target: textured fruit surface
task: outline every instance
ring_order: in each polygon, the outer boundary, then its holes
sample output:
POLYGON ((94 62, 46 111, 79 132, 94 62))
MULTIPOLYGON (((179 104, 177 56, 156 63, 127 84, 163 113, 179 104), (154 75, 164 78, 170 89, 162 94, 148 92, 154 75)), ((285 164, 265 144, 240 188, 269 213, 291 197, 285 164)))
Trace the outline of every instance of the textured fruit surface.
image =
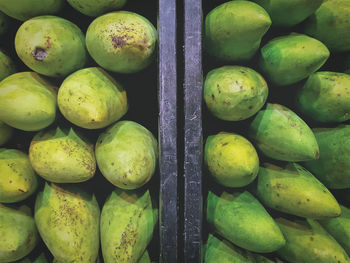
POLYGON ((235 121, 247 119, 259 111, 266 101, 268 94, 268 87, 266 82, 260 74, 250 68, 239 66, 222 66, 224 67, 217 68, 209 72, 205 80, 204 87, 204 99, 207 106, 213 115, 222 120, 235 121))
POLYGON ((67 0, 68 3, 74 8, 80 12, 88 16, 99 16, 110 11, 113 11, 119 9, 123 7, 127 1, 128 0, 67 0))
POLYGON ((35 131, 40 130, 50 125, 55 120, 57 104, 57 88, 51 85, 51 84, 36 73, 32 72, 20 72, 12 75, 0 82, 0 120, 1 120, 8 125, 21 130, 28 131, 35 131))
MULTIPOLYGON (((17 71, 14 63, 10 57, 6 55, 3 51, 0 50, 0 81, 9 76, 17 71)), ((1 23, 0 25, 1 27, 1 23)))
POLYGON ((86 34, 86 43, 88 51, 94 60, 102 67, 113 72, 124 73, 132 73, 140 71, 149 65, 153 60, 156 47, 157 37, 157 32, 153 25, 144 17, 135 13, 126 11, 116 11, 99 17, 92 22, 89 27, 86 34))
POLYGON ((15 48, 18 56, 29 68, 41 74, 52 77, 63 77, 83 67, 87 59, 87 52, 85 46, 85 40, 84 35, 80 29, 73 23, 65 19, 55 16, 40 16, 31 19, 23 23, 18 30, 15 39, 15 48))
POLYGON ((1 146, 8 142, 12 137, 14 132, 13 128, 5 124, 4 122, 0 121, 0 146, 1 146))
POLYGON ((87 129, 94 129, 103 128, 119 120, 128 110, 128 105, 126 93, 122 86, 118 83, 106 72, 100 68, 94 67, 80 70, 72 74, 64 80, 58 92, 58 106, 64 117, 74 124, 87 129))

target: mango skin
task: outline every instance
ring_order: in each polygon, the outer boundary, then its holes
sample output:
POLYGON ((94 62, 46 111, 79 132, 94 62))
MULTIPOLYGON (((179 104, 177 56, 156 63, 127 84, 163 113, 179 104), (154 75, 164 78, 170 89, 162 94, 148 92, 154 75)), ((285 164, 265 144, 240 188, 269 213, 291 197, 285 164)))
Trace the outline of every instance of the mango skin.
POLYGON ((304 220, 300 223, 293 222, 282 218, 275 219, 286 238, 286 245, 276 252, 283 259, 291 263, 345 263, 350 262, 350 258, 339 244, 323 229, 319 223, 311 219, 307 219, 307 224, 304 220))
POLYGON ((17 73, 16 67, 12 59, 8 56, 2 51, 0 49, 0 81, 1 81, 12 74, 14 74, 16 71, 17 73))
POLYGON ((301 166, 295 163, 290 163, 283 167, 276 166, 271 164, 267 164, 259 169, 257 188, 257 195, 261 202, 268 207, 290 214, 302 217, 318 219, 330 218, 339 216, 341 213, 340 207, 337 201, 327 188, 320 182, 309 172, 301 166))
POLYGON ((217 68, 209 72, 205 80, 203 93, 204 99, 208 108, 213 115, 222 120, 235 121, 243 120, 248 118, 255 114, 265 104, 268 94, 268 87, 266 82, 261 75, 252 69, 240 66, 222 66, 224 67, 217 68))
POLYGON ((326 46, 318 40, 305 35, 293 33, 289 35, 275 38, 270 41, 263 47, 261 49, 259 61, 259 66, 264 76, 265 76, 274 84, 278 86, 284 86, 293 84, 306 78, 311 74, 315 72, 326 62, 329 57, 330 53, 326 46))
POLYGON ((209 191, 207 202, 207 220, 213 227, 216 232, 234 244, 240 247, 254 252, 265 253, 276 251, 285 245, 285 240, 279 228, 272 218, 258 200, 253 197, 249 192, 245 191, 245 192, 232 195, 225 192, 219 197, 209 191))
POLYGON ((5 124, 4 122, 0 121, 0 146, 1 146, 8 142, 12 137, 14 132, 13 128, 5 124))
POLYGON ((77 183, 86 181, 90 179, 94 176, 96 169, 96 162, 94 152, 94 145, 87 142, 77 135, 72 127, 69 131, 62 131, 59 127, 55 129, 38 133, 31 142, 29 150, 29 156, 32 167, 41 177, 48 181, 58 183, 77 183))
POLYGON ((147 183, 150 180, 154 173, 156 168, 158 155, 158 146, 157 141, 151 132, 141 125, 132 121, 120 121, 112 126, 99 136, 96 144, 95 153, 98 166, 104 177, 114 185, 123 189, 135 189, 140 187, 147 183))
POLYGON ((340 52, 350 51, 350 2, 346 0, 324 0, 322 4, 310 18, 306 21, 305 26, 304 32, 309 35, 323 42, 331 51, 335 53, 340 52))
POLYGON ((315 12, 320 6, 324 0, 262 0, 252 0, 256 3, 263 7, 269 14, 271 18, 273 26, 290 27, 296 25, 300 23, 315 12))
POLYGON ((52 254, 58 261, 67 262, 86 262, 95 263, 98 256, 99 242, 99 224, 100 212, 98 204, 94 196, 86 193, 72 186, 61 187, 54 184, 50 185, 46 183, 43 191, 38 194, 35 204, 35 222, 38 228, 40 235, 52 254))
POLYGON ((0 35, 5 35, 3 34, 7 33, 8 29, 9 20, 7 16, 2 12, 0 10, 0 35))
POLYGON ((88 16, 96 17, 101 15, 110 11, 114 11, 121 8, 126 4, 127 0, 75 0, 67 0, 68 3, 75 9, 81 13, 88 16))
POLYGON ((205 146, 204 159, 204 163, 212 176, 219 184, 230 187, 240 187, 245 186, 252 182, 257 176, 259 168, 259 159, 256 151, 253 145, 246 139, 238 134, 221 132, 219 134, 210 136, 207 139, 205 146))
POLYGON ((106 201, 102 209, 100 225, 101 237, 101 243, 103 258, 105 263, 111 263, 115 262, 122 263, 134 263, 138 262, 152 238, 153 232, 158 219, 158 209, 152 204, 152 200, 149 191, 125 191, 120 189, 116 189, 111 194, 106 201))
POLYGON ((92 58, 102 67, 108 70, 120 73, 135 73, 145 68, 153 61, 156 48, 157 37, 157 31, 151 23, 144 17, 135 13, 126 11, 117 11, 106 14, 95 19, 90 25, 86 34, 86 43, 88 51, 92 58))
POLYGON ((12 75, 0 82, 0 120, 12 127, 26 131, 36 131, 47 127, 55 120, 57 105, 57 88, 51 85, 51 84, 34 72, 21 72, 12 75))
POLYGON ((23 23, 17 31, 15 39, 15 48, 18 56, 29 68, 43 75, 53 77, 63 77, 83 67, 87 60, 87 52, 85 46, 85 40, 84 35, 80 29, 73 23, 65 19, 55 16, 40 16, 31 19, 23 23))
MULTIPOLYGON (((10 208, 0 204, 0 262, 12 262, 20 259, 24 257, 30 253, 34 248, 37 244, 39 239, 37 231, 33 217, 20 209, 16 209, 10 208)), ((29 209, 27 206, 25 209, 29 209)))
POLYGON ((267 104, 266 109, 258 112, 258 113, 251 123, 249 128, 248 135, 255 143, 258 148, 267 156, 273 159, 294 162, 310 160, 319 158, 319 148, 317 142, 313 133, 304 121, 291 110, 279 104, 267 104))
POLYGON ((325 128, 313 129, 316 138, 320 149, 320 158, 317 160, 305 162, 304 166, 316 176, 327 188, 336 189, 344 189, 350 187, 350 162, 349 158, 350 154, 350 125, 342 125, 335 128, 325 128))
POLYGON ((330 72, 317 72, 311 75, 303 87, 299 91, 297 97, 297 106, 302 113, 314 120, 320 122, 343 122, 350 119, 350 107, 349 103, 350 99, 350 76, 344 73, 330 72))
POLYGON ((103 128, 119 120, 128 110, 128 105, 126 92, 121 85, 114 80, 110 75, 101 68, 94 67, 80 70, 67 77, 62 84, 58 92, 58 106, 64 117, 77 126, 89 129, 94 129, 103 128))

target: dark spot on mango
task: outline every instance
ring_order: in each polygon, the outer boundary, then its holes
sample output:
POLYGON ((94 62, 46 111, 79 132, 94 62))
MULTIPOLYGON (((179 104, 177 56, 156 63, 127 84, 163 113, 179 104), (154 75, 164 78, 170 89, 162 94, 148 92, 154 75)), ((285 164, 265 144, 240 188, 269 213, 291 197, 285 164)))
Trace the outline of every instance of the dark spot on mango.
POLYGON ((224 143, 221 145, 224 146, 228 145, 228 142, 224 143))
POLYGON ((314 241, 314 238, 312 237, 310 237, 310 241, 314 241))
POLYGON ((213 93, 211 96, 212 100, 215 100, 215 97, 213 93))
POLYGON ((111 35, 112 41, 114 48, 120 48, 127 44, 127 40, 123 37, 125 36, 119 37, 121 36, 117 36, 111 35))
POLYGON ((253 107, 254 106, 249 106, 248 108, 250 111, 253 107))
POLYGON ((46 58, 47 55, 45 50, 41 48, 37 47, 36 47, 34 51, 33 50, 32 54, 35 59, 35 60, 42 61, 46 58))

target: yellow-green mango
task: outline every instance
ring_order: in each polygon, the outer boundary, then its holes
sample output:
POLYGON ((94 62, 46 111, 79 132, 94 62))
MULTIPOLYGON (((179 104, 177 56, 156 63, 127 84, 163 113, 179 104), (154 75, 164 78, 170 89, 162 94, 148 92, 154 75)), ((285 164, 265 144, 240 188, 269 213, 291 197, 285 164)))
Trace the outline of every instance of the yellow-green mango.
POLYGON ((151 259, 150 258, 147 250, 146 249, 142 256, 139 260, 138 263, 151 263, 151 259))
POLYGON ((225 240, 221 240, 213 235, 209 234, 208 240, 205 246, 205 258, 204 262, 207 263, 256 263, 251 253, 247 251, 242 250, 225 240))
POLYGON ((261 50, 259 61, 259 66, 263 74, 274 84, 278 86, 283 86, 293 84, 306 78, 311 74, 317 71, 327 60, 330 54, 330 53, 326 46, 318 40, 305 35, 293 33, 289 35, 275 38, 268 42, 261 50))
POLYGON ((250 193, 246 191, 242 193, 231 194, 223 192, 220 197, 209 191, 207 201, 207 208, 206 212, 207 220, 212 226, 216 232, 234 244, 240 247, 254 252, 265 253, 276 251, 285 245, 285 240, 280 230, 274 220, 267 212, 257 199, 253 197, 250 193))
POLYGON ((32 195, 37 188, 38 183, 36 175, 30 163, 28 156, 24 153, 18 150, 10 149, 0 148, 0 203, 12 203, 21 201, 32 195))
POLYGON ((95 263, 98 256, 99 244, 99 224, 100 212, 99 207, 94 195, 86 193, 70 185, 65 187, 46 183, 43 191, 38 194, 35 204, 35 222, 38 228, 40 235, 53 256, 60 262, 95 263))
POLYGON ((37 244, 39 239, 37 231, 34 220, 28 211, 30 211, 29 207, 22 207, 18 209, 14 208, 10 208, 0 204, 0 262, 12 262, 20 259, 24 257, 30 253, 34 248, 37 244))
POLYGON ((329 234, 331 234, 344 249, 349 255, 350 253, 350 209, 344 206, 340 205, 341 211, 341 215, 338 217, 325 220, 321 220, 319 221, 321 225, 326 229, 329 234))
POLYGON ((86 34, 86 43, 88 51, 93 59, 102 67, 113 72, 124 73, 135 73, 145 68, 153 61, 156 48, 157 36, 157 31, 149 20, 142 16, 132 12, 126 11, 117 11, 106 14, 95 19, 90 25, 86 34))
POLYGON ((277 26, 290 27, 300 23, 315 12, 319 8, 323 1, 324 0, 252 0, 263 7, 269 14, 271 18, 273 26, 277 26))
POLYGON ((0 49, 0 81, 13 74, 17 71, 14 63, 13 60, 2 51, 0 49))
POLYGON ((0 35, 2 35, 6 33, 7 33, 9 25, 9 19, 4 13, 0 11, 0 35))
POLYGON ((307 21, 305 25, 305 33, 321 41, 333 52, 339 52, 350 51, 350 2, 347 0, 324 0, 322 4, 316 11, 307 21))
POLYGON ((305 84, 299 91, 297 97, 297 106, 301 112, 313 120, 321 122, 343 122, 350 119, 350 76, 344 73, 330 72, 325 71, 323 72, 317 72, 309 76, 308 80, 305 84))
POLYGON ((94 17, 102 15, 108 12, 117 10, 121 8, 126 4, 127 0, 67 0, 67 1, 72 7, 80 12, 85 15, 94 17))
POLYGON ((209 12, 205 19, 204 42, 204 47, 207 53, 221 60, 230 62, 235 61, 242 61, 251 59, 259 48, 261 40, 264 35, 268 30, 271 24, 271 20, 269 15, 261 6, 249 1, 239 1, 229 1, 220 5, 209 12))
POLYGON ((0 146, 1 146, 8 142, 12 137, 14 132, 13 128, 5 124, 4 122, 0 121, 0 146))
POLYGON ((117 82, 106 72, 102 68, 93 67, 80 70, 72 74, 65 79, 58 91, 58 106, 61 112, 67 120, 78 126, 88 129, 94 129, 103 128, 117 121, 127 112, 128 108, 127 97, 126 92, 121 85, 117 82))
POLYGON ((249 129, 248 134, 253 141, 255 142, 257 147, 267 156, 273 159, 293 162, 311 160, 319 158, 319 148, 313 132, 305 122, 291 110, 279 104, 267 104, 267 108, 258 112, 258 113, 251 123, 249 129))
POLYGON ((34 72, 19 72, 21 73, 16 73, 6 78, 0 82, 0 120, 12 127, 26 131, 38 131, 50 125, 55 120, 57 107, 57 88, 51 85, 50 83, 34 72))
POLYGON ((153 204, 149 191, 128 191, 117 189, 111 193, 111 194, 104 204, 101 215, 100 227, 101 235, 101 245, 104 262, 109 263, 137 263, 142 256, 153 235, 153 231, 158 219, 158 209, 153 204))
POLYGON ((265 103, 268 95, 268 87, 266 82, 260 74, 250 68, 241 66, 224 66, 210 71, 206 77, 204 84, 203 95, 207 106, 211 113, 219 119, 231 121, 237 121, 246 119, 250 117, 260 110, 265 103))
POLYGON ((23 23, 17 31, 15 39, 15 48, 18 56, 29 68, 43 75, 54 77, 63 77, 83 67, 87 59, 87 53, 85 45, 85 39, 84 35, 78 26, 67 20, 56 16, 40 16, 31 19, 23 23))
POLYGON ((338 202, 326 187, 314 177, 311 173, 301 166, 295 163, 290 163, 281 167, 266 163, 264 167, 260 167, 258 176, 257 191, 257 196, 262 202, 266 206, 286 213, 308 218, 320 219, 336 217, 340 215, 341 211, 338 202))
POLYGON ((107 180, 116 186, 123 189, 135 189, 140 187, 147 183, 150 180, 154 173, 157 165, 158 151, 157 141, 151 132, 141 125, 132 121, 120 121, 112 126, 99 136, 96 145, 95 151, 98 167, 107 180))
POLYGON ((310 171, 327 187, 333 189, 341 189, 350 188, 350 125, 342 125, 335 128, 323 128, 313 129, 316 138, 320 149, 320 158, 317 160, 309 161, 304 163, 305 167, 310 171))
POLYGON ((67 131, 62 130, 58 126, 58 128, 46 131, 42 131, 35 136, 31 142, 29 150, 29 156, 32 167, 41 177, 48 181, 58 183, 75 183, 87 181, 94 176, 96 168, 96 162, 94 152, 94 145, 86 141, 71 128, 67 131))
POLYGON ((240 187, 245 186, 252 182, 257 176, 259 168, 259 159, 256 151, 253 145, 245 138, 237 134, 231 133, 221 132, 219 133, 208 137, 205 145, 204 162, 210 173, 215 180, 222 185, 230 187, 240 187))
POLYGON ((25 0, 0 0, 0 10, 9 16, 18 20, 24 21, 33 17, 44 15, 55 14, 59 12, 63 6, 65 0, 29 0, 31 1, 25 0))
POLYGON ((344 250, 322 227, 319 223, 311 219, 307 219, 300 222, 293 222, 283 218, 278 218, 276 221, 281 229, 286 240, 286 245, 276 252, 283 259, 291 263, 345 263, 350 262, 350 259, 344 250))

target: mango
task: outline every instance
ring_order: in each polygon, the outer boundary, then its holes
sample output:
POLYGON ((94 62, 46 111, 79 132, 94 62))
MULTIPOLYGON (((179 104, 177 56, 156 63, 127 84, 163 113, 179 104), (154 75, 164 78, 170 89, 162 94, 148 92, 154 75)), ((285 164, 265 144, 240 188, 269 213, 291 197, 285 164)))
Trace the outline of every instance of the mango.
POLYGON ((258 173, 259 165, 259 159, 256 151, 252 144, 246 139, 238 134, 221 132, 216 135, 209 136, 206 141, 204 155, 204 163, 215 180, 222 185, 230 187, 241 187, 249 184, 255 179, 258 173))
POLYGON ((56 119, 57 99, 57 88, 51 85, 51 84, 36 73, 32 72, 22 72, 11 75, 0 82, 0 120, 12 127, 26 131, 35 131, 40 130, 50 125, 56 119))
POLYGON ((110 11, 114 11, 119 9, 123 7, 126 4, 127 0, 74 0, 67 0, 68 3, 75 9, 81 13, 85 15, 94 17, 102 15, 110 11))
MULTIPOLYGON (((0 49, 0 81, 1 81, 12 74, 13 74, 17 71, 14 63, 13 60, 2 51, 0 49)), ((1 23, 0 25, 1 27, 1 23)))
POLYGON ((158 209, 152 204, 152 200, 149 191, 127 191, 116 188, 111 194, 106 201, 102 209, 100 225, 101 237, 101 245, 104 262, 109 263, 115 262, 122 263, 135 263, 139 261, 152 237, 154 228, 157 222, 158 214, 158 209))
POLYGON ((281 167, 266 163, 264 167, 260 167, 259 171, 257 187, 257 196, 265 206, 290 214, 296 215, 302 217, 319 219, 336 217, 340 215, 341 211, 338 202, 326 187, 320 182, 307 170, 298 164, 294 163, 290 163, 281 167))
POLYGON ((9 25, 9 19, 4 13, 0 11, 0 35, 5 35, 3 34, 7 33, 9 25))
POLYGON ((268 30, 272 22, 267 12, 261 6, 249 1, 229 1, 218 6, 209 12, 205 19, 204 40, 204 47, 207 53, 212 56, 221 60, 229 62, 250 60, 259 48, 262 38, 268 30))
POLYGON ((268 95, 268 87, 266 82, 261 75, 252 69, 240 66, 224 66, 210 71, 207 75, 204 84, 203 96, 206 104, 211 113, 218 118, 223 120, 234 121, 243 120, 253 116, 256 112, 260 110, 265 103, 268 95))
POLYGON ((88 262, 95 263, 98 256, 99 244, 99 224, 100 212, 99 207, 94 195, 86 193, 73 186, 60 186, 46 183, 44 189, 38 195, 35 204, 35 222, 37 226, 41 237, 52 254, 58 261, 65 262, 88 262))
POLYGON ((67 77, 62 84, 58 92, 58 106, 61 112, 67 120, 78 126, 88 129, 96 129, 103 128, 119 120, 128 110, 128 106, 126 93, 122 86, 117 82, 106 72, 102 68, 93 67, 80 70, 67 77))
POLYGON ((323 42, 331 51, 335 53, 339 52, 350 51, 350 2, 347 0, 324 0, 322 4, 310 18, 306 22, 304 32, 309 35, 323 42))
POLYGON ((342 125, 335 128, 319 128, 313 130, 320 149, 320 159, 306 162, 303 165, 316 176, 327 188, 336 189, 344 189, 350 187, 350 125, 342 125))
POLYGON ((5 124, 4 122, 0 121, 0 146, 1 146, 7 143, 12 137, 14 132, 13 128, 5 124))
POLYGON ((311 74, 317 71, 327 60, 330 54, 330 53, 326 46, 318 40, 305 35, 292 33, 292 34, 275 38, 270 41, 264 46, 261 49, 259 61, 259 66, 262 72, 274 85, 283 86, 293 84, 306 78, 311 74))
POLYGON ((87 52, 85 46, 85 40, 84 35, 80 29, 73 23, 65 19, 55 16, 40 16, 31 19, 23 23, 17 31, 15 39, 15 48, 18 56, 29 68, 38 73, 52 77, 63 77, 81 68, 85 65, 87 58, 87 52))
POLYGON ((276 252, 283 259, 291 263, 343 263, 350 262, 350 258, 339 244, 323 229, 319 223, 311 219, 307 219, 300 222, 293 222, 283 218, 278 218, 276 220, 286 239, 286 245, 276 252))
POLYGON ((285 245, 285 240, 280 230, 275 222, 258 200, 253 197, 250 193, 246 191, 242 193, 231 194, 223 192, 220 197, 209 191, 207 201, 207 220, 212 226, 216 232, 234 244, 240 247, 254 252, 265 253, 276 251, 285 245))
POLYGON ((350 99, 350 76, 344 73, 330 72, 325 71, 323 72, 317 72, 311 75, 303 87, 299 91, 297 97, 297 106, 302 113, 313 120, 321 122, 343 122, 350 119, 350 107, 349 103, 350 99))
POLYGON ((24 153, 18 150, 11 149, 0 148, 0 202, 5 203, 12 203, 21 201, 27 198, 34 193, 37 188, 38 183, 36 175, 30 163, 28 156, 24 153))
POLYGON ((88 51, 93 59, 102 67, 113 72, 124 73, 135 73, 145 68, 154 60, 157 38, 157 31, 149 20, 142 16, 132 12, 124 11, 116 11, 101 16, 95 19, 90 25, 86 34, 86 43, 88 51))
POLYGON ((14 208, 10 208, 0 204, 0 262, 12 262, 20 259, 24 257, 30 253, 34 248, 37 244, 39 239, 37 231, 33 217, 27 213, 28 209, 30 211, 29 207, 14 208))
POLYGON ((114 185, 123 189, 135 189, 140 187, 147 183, 150 180, 154 173, 156 168, 158 155, 158 146, 157 141, 151 132, 141 125, 132 121, 120 121, 112 126, 99 136, 96 145, 95 153, 98 166, 104 177, 114 185))
POLYGON ((255 143, 258 148, 267 156, 273 159, 293 162, 310 160, 319 158, 319 148, 313 132, 304 121, 291 110, 279 104, 267 104, 266 109, 259 111, 251 123, 249 128, 248 135, 255 143))

